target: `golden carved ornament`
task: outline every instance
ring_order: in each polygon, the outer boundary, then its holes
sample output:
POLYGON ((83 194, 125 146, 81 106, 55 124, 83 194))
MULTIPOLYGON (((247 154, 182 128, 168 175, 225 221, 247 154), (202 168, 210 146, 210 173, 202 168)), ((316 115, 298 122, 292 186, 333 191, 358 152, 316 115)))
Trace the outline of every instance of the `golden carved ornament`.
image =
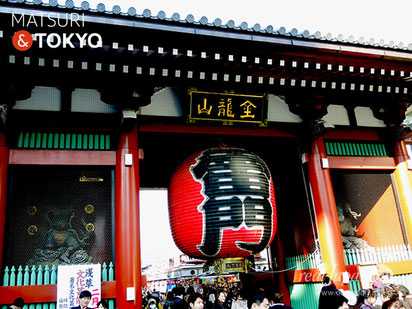
POLYGON ((89 204, 85 206, 85 212, 89 214, 93 213, 95 209, 93 205, 91 204, 89 204))
POLYGON ((91 232, 95 230, 95 228, 94 224, 90 223, 88 223, 85 228, 87 228, 85 229, 89 232, 91 232))
POLYGON ((37 212, 37 207, 33 205, 31 207, 30 205, 27 209, 27 213, 31 216, 35 215, 37 212))
POLYGON ((29 235, 33 235, 38 232, 38 229, 36 225, 32 225, 28 227, 27 230, 27 231, 29 235))

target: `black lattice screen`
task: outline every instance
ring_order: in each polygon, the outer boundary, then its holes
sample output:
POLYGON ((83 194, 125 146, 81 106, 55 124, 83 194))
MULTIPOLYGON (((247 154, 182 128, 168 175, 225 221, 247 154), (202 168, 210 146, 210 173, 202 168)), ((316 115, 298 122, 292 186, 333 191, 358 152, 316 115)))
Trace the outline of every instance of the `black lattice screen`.
POLYGON ((9 186, 9 198, 6 225, 4 265, 44 265, 48 264, 99 263, 112 261, 112 218, 113 172, 111 168, 103 167, 71 167, 49 166, 16 166, 10 169, 9 186))

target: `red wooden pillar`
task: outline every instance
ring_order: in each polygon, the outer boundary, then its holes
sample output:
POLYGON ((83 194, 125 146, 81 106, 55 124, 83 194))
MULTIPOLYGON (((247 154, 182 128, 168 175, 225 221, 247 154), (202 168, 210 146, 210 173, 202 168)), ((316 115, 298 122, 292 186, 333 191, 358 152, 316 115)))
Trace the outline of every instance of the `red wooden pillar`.
POLYGON ((312 152, 309 159, 309 180, 312 191, 318 229, 318 233, 322 258, 326 272, 333 281, 338 289, 349 289, 349 284, 342 284, 342 275, 346 270, 343 246, 335 201, 330 174, 329 169, 322 167, 322 159, 327 157, 322 137, 317 139, 312 143, 312 152))
POLYGON ((8 180, 7 182, 9 155, 9 149, 6 143, 6 137, 4 133, 0 131, 0 266, 2 270, 1 262, 3 254, 4 246, 4 232, 6 212, 7 200, 7 186, 8 180))
POLYGON ((408 239, 407 240, 409 244, 412 244, 412 172, 408 170, 408 161, 409 157, 407 151, 406 146, 404 141, 397 141, 395 148, 395 157, 396 169, 393 174, 398 195, 400 207, 402 212, 402 216, 404 221, 405 231, 408 239))
POLYGON ((116 287, 116 308, 128 309, 129 308, 142 308, 141 277, 140 242, 139 211, 139 160, 138 149, 137 128, 135 127, 132 131, 123 133, 120 138, 119 145, 116 155, 115 200, 115 265, 116 287), (134 300, 127 300, 130 293, 135 295, 134 300))

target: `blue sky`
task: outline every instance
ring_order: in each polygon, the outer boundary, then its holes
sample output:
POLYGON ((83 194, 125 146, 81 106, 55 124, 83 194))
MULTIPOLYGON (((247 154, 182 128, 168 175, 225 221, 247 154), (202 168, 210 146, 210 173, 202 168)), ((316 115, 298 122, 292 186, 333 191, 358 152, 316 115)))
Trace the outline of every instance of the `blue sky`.
MULTIPOLYGON (((250 27, 258 22, 263 28, 270 24, 276 29, 283 26, 288 31, 296 27, 300 33, 307 29, 311 33, 319 31, 324 35, 330 33, 336 38, 340 33, 346 38, 352 35, 357 39, 362 36, 367 42, 372 37, 376 42, 382 39, 386 42, 392 41, 396 44, 402 42, 406 45, 412 42, 412 19, 410 15, 412 11, 412 0, 395 0, 391 1, 377 0, 347 0, 343 1, 323 0, 306 1, 302 0, 262 0, 258 1, 230 0, 211 0, 205 1, 184 0, 89 0, 91 8, 95 8, 98 3, 104 3, 109 12, 116 3, 126 13, 129 7, 135 7, 139 15, 145 9, 149 9, 154 16, 162 9, 168 18, 177 11, 183 20, 188 14, 194 15, 196 21, 205 15, 211 23, 215 18, 220 18, 224 24, 231 19, 238 25, 245 20, 250 27)), ((80 6, 82 0, 74 0, 76 6, 80 6)), ((65 0, 59 0, 62 5, 65 0)))

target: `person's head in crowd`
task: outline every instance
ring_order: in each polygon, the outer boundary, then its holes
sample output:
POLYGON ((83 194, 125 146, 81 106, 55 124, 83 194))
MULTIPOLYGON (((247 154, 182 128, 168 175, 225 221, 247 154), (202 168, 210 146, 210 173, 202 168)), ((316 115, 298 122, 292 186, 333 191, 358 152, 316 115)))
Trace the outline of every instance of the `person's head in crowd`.
POLYGON ((398 300, 399 297, 398 292, 398 291, 395 285, 389 284, 383 284, 379 289, 380 294, 383 302, 390 300, 398 300))
POLYGON ((169 291, 166 296, 166 300, 170 300, 170 301, 174 299, 174 293, 171 291, 169 291))
POLYGON ((89 304, 92 296, 91 292, 87 290, 83 290, 79 295, 79 301, 81 308, 88 307, 89 304))
POLYGON ((99 301, 97 305, 97 309, 108 309, 108 304, 106 300, 102 300, 100 301, 99 301))
POLYGON ((159 299, 161 298, 160 293, 155 289, 153 289, 153 291, 151 295, 151 297, 159 299))
POLYGON ((183 299, 184 293, 185 295, 185 291, 184 287, 182 287, 178 286, 180 287, 175 287, 173 290, 173 292, 175 296, 175 297, 179 297, 179 298, 183 299))
POLYGON ((391 277, 390 273, 386 272, 382 272, 380 277, 383 284, 389 284, 390 282, 391 277))
POLYGON ((403 285, 397 285, 398 295, 399 295, 399 299, 405 299, 409 294, 410 296, 410 292, 408 288, 403 285))
POLYGON ((275 304, 279 304, 283 303, 283 299, 284 295, 281 293, 276 292, 274 295, 273 301, 275 304))
POLYGON ((322 283, 324 286, 328 286, 332 284, 332 280, 329 278, 331 277, 329 277, 325 275, 325 277, 324 275, 322 279, 322 283))
POLYGON ((352 291, 348 290, 340 290, 343 296, 347 299, 347 303, 351 308, 356 305, 357 301, 357 297, 356 296, 352 291))
POLYGON ((240 290, 236 293, 236 296, 237 300, 246 300, 245 293, 246 292, 242 289, 240 290))
POLYGON ((157 306, 157 302, 155 298, 151 298, 148 301, 148 305, 146 306, 150 309, 155 309, 159 306, 157 306))
POLYGON ((382 305, 382 309, 406 309, 402 303, 398 300, 389 300, 382 305))
POLYGON ((204 301, 203 296, 199 293, 191 293, 189 297, 188 298, 188 302, 190 309, 203 309, 204 307, 204 301))
POLYGON ((371 284, 373 289, 375 289, 381 286, 382 284, 382 282, 379 276, 377 275, 373 275, 371 278, 371 284))
POLYGON ((217 292, 216 298, 216 302, 220 303, 221 305, 225 303, 226 299, 226 293, 222 290, 221 290, 217 292))
POLYGON ((378 293, 372 289, 363 289, 358 292, 357 304, 361 304, 365 303, 365 300, 368 300, 369 303, 373 305, 376 302, 378 293))
POLYGON ((249 307, 251 309, 268 309, 270 305, 269 299, 265 292, 261 290, 260 290, 248 301, 249 307))
POLYGON ((19 297, 20 298, 16 298, 11 305, 10 308, 15 309, 22 309, 25 303, 24 302, 23 298, 19 297))
POLYGON ((241 307, 246 308, 247 306, 247 299, 246 301, 245 291, 243 290, 241 290, 236 293, 236 301, 241 307))
POLYGON ((186 294, 190 294, 189 295, 195 292, 194 287, 193 286, 189 286, 186 291, 186 294))

